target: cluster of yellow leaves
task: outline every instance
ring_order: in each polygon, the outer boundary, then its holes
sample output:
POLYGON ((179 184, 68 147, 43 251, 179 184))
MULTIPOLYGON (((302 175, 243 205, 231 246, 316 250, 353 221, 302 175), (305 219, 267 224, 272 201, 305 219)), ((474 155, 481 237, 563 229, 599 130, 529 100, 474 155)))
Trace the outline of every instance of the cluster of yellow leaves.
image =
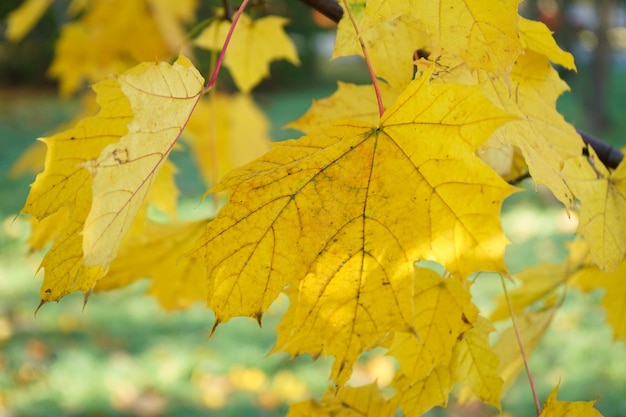
MULTIPOLYGON (((501 204, 515 189, 506 182, 527 169, 536 182, 544 184, 569 208, 581 204, 580 231, 591 250, 574 251, 565 265, 530 270, 518 276, 525 284, 510 299, 522 339, 529 352, 538 343, 558 304, 558 289, 570 280, 586 290, 602 286, 613 292, 604 299, 613 325, 624 296, 615 283, 623 268, 626 249, 626 184, 623 165, 611 173, 583 143, 575 130, 554 110, 558 96, 568 89, 549 62, 575 69, 572 57, 559 49, 545 25, 518 17, 516 1, 435 1, 341 0, 345 16, 338 26, 334 57, 363 54, 379 82, 385 114, 379 115, 374 87, 340 84, 336 94, 315 103, 304 117, 290 125, 306 133, 301 139, 282 142, 239 169, 231 169, 267 150, 266 123, 247 94, 265 76, 270 60, 286 59, 297 65, 298 58, 279 17, 241 18, 224 61, 242 95, 230 96, 214 93, 202 100, 204 80, 184 56, 174 64, 143 64, 95 86, 102 109, 98 115, 44 141, 48 147, 44 172, 38 176, 23 211, 36 217, 35 243, 54 242, 43 262, 42 304, 74 291, 116 288, 147 274, 154 278, 152 292, 168 308, 180 308, 202 298, 215 313, 214 328, 236 316, 247 316, 258 320, 282 292, 291 302, 279 326, 275 351, 335 357, 331 378, 337 384, 320 400, 295 404, 289 415, 393 415, 398 406, 408 415, 419 415, 437 405, 445 406, 456 381, 463 383, 462 397, 475 397, 500 409, 500 396, 522 366, 512 328, 503 332, 494 347, 488 342, 494 321, 506 316, 501 305, 489 321, 472 302, 469 277, 480 270, 508 274, 504 259, 507 240, 500 225, 501 204), (229 201, 212 221, 153 223, 145 212, 149 203, 175 219, 177 193, 168 156, 185 130, 204 177, 214 192, 229 192, 229 201), (349 383, 353 368, 363 353, 380 346, 399 364, 388 395, 373 384, 353 388, 349 383), (478 156, 491 151, 498 155, 498 173, 478 156), (444 266, 443 275, 414 264, 424 259, 444 266), (417 59, 416 50, 427 51, 428 59, 417 59)), ((62 92, 73 92, 82 82, 125 69, 133 62, 167 56, 184 46, 181 24, 192 17, 195 1, 178 8, 173 1, 153 0, 130 2, 100 0, 84 11, 84 17, 64 28, 51 72, 60 79, 62 92), (125 39, 131 27, 137 38, 125 39)), ((215 51, 222 49, 231 23, 217 19, 200 34, 193 45, 215 51)), ((555 390, 546 403, 545 415, 560 415, 572 411, 594 416, 593 405, 557 402, 555 390)), ((46 5, 38 2, 29 13, 31 18, 46 5)), ((616 327, 616 337, 624 337, 626 329, 616 327)))

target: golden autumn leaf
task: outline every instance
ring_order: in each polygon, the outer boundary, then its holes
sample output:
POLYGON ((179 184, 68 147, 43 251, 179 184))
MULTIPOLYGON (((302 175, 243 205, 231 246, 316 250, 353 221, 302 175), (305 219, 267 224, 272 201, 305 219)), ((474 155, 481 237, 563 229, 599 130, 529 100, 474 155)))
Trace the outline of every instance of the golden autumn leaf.
MULTIPOLYGON (((383 79, 396 91, 401 91, 413 78, 414 69, 413 64, 415 51, 425 46, 427 42, 425 34, 417 19, 411 15, 403 15, 387 20, 378 22, 378 19, 371 21, 370 16, 365 9, 365 0, 350 3, 350 7, 360 31, 357 35, 350 18, 345 13, 338 26, 336 40, 332 58, 354 55, 364 55, 357 36, 361 36, 366 47, 369 58, 376 74, 383 79)), ((371 9, 368 4, 367 9, 371 9)))
POLYGON ((198 260, 183 256, 193 245, 203 232, 206 220, 186 222, 175 222, 163 224, 150 222, 140 232, 128 236, 121 246, 119 255, 112 263, 108 272, 96 285, 95 291, 109 290, 125 286, 139 279, 146 277, 150 278, 152 283, 147 293, 155 297, 164 308, 170 310, 186 308, 193 303, 206 300, 207 295, 206 274, 204 268, 198 260))
MULTIPOLYGON (((308 135, 321 132, 332 122, 345 118, 372 123, 376 123, 380 118, 373 85, 361 85, 339 82, 337 90, 329 97, 313 101, 311 108, 300 118, 286 126, 303 132, 308 135)), ((381 94, 385 103, 393 103, 399 94, 385 84, 381 84, 381 94)))
POLYGON ((451 392, 455 382, 452 377, 449 364, 437 366, 428 374, 417 379, 408 377, 402 373, 398 373, 394 379, 392 385, 398 393, 400 405, 405 415, 412 415, 419 416, 436 406, 446 407, 450 392, 451 392))
POLYGON ((107 267, 115 257, 122 239, 129 229, 162 165, 171 151, 201 96, 204 80, 190 62, 182 56, 173 64, 141 64, 119 77, 121 91, 129 99, 134 115, 128 126, 128 133, 117 142, 104 148, 97 158, 82 165, 93 175, 93 202, 83 230, 84 265, 99 265, 107 267))
POLYGON ((431 41, 432 52, 435 57, 442 56, 450 56, 458 58, 464 61, 473 69, 483 69, 493 73, 502 74, 508 72, 517 58, 523 52, 521 43, 518 36, 518 0, 491 1, 487 2, 479 0, 442 0, 437 2, 429 1, 412 1, 413 13, 418 17, 431 41))
POLYGON ((120 73, 142 61, 152 62, 156 59, 163 59, 178 52, 180 45, 176 45, 176 49, 170 50, 164 39, 159 26, 145 0, 130 1, 122 0, 95 0, 90 3, 80 20, 63 25, 60 37, 57 41, 54 60, 49 70, 50 75, 59 80, 61 94, 68 95, 78 90, 84 81, 93 82, 100 80, 112 74, 120 73))
POLYGON ((563 169, 564 174, 569 185, 581 203, 580 217, 578 231, 590 245, 591 260, 604 271, 613 271, 622 263, 626 255, 626 164, 622 163, 611 173, 598 158, 594 150, 589 146, 588 151, 589 156, 581 156, 567 161, 563 169))
POLYGON ((397 359, 404 374, 411 379, 419 379, 430 374, 433 369, 440 365, 444 366, 449 364, 453 353, 453 348, 457 343, 457 339, 460 335, 469 330, 478 317, 478 309, 471 301, 471 294, 458 279, 452 277, 445 279, 441 277, 435 272, 429 269, 417 268, 415 276, 415 287, 413 304, 414 313, 411 332, 398 332, 394 334, 393 339, 389 347, 389 354, 397 359))
MULTIPOLYGON (((97 99, 102 108, 96 116, 84 119, 73 128, 42 140, 48 147, 44 171, 38 175, 31 189, 22 212, 32 215, 44 227, 45 223, 54 227, 56 236, 54 244, 44 258, 42 263, 45 273, 41 291, 42 302, 54 301, 71 292, 78 291, 88 292, 104 273, 102 267, 88 268, 82 265, 82 238, 80 234, 91 205, 91 192, 92 176, 79 165, 91 159, 96 158, 105 146, 118 140, 128 132, 126 126, 133 116, 129 101, 122 93, 118 80, 110 79, 95 84, 93 88, 98 95, 97 99), (64 221, 56 226, 48 219, 55 215, 55 221, 64 221)), ((47 237, 43 236, 39 240, 47 241, 47 237)))
POLYGON ((604 289, 605 292, 601 304, 606 311, 607 316, 606 321, 613 329, 613 334, 615 339, 626 339, 626 297, 626 285, 624 285, 624 277, 626 277, 626 261, 623 261, 613 272, 606 272, 602 271, 596 267, 587 267, 577 272, 572 276, 571 285, 587 292, 597 289, 604 289))
POLYGON ((20 40, 37 24, 52 2, 52 0, 25 0, 20 6, 9 14, 6 21, 7 25, 5 35, 8 40, 15 42, 20 40))
MULTIPOLYGON (((224 66, 228 68, 239 90, 245 93, 250 92, 261 80, 269 75, 269 65, 273 60, 285 59, 295 65, 300 63, 295 46, 283 29, 288 20, 277 16, 269 16, 253 20, 244 13, 240 18, 234 31, 224 61, 224 66)), ((222 49, 231 24, 227 19, 214 22, 199 35, 195 41, 196 45, 202 48, 219 51, 222 49)))
MULTIPOLYGON (((41 291, 42 303, 56 300, 73 291, 89 292, 106 271, 106 260, 100 265, 85 264, 84 239, 88 242, 87 249, 92 249, 91 243, 100 236, 106 238, 112 246, 104 248, 105 256, 111 257, 136 216, 165 156, 180 133, 186 114, 172 112, 191 111, 194 105, 188 102, 197 99, 202 88, 202 79, 183 57, 175 64, 144 64, 126 74, 99 83, 94 86, 101 109, 97 115, 79 122, 75 127, 43 140, 48 147, 44 172, 37 176, 22 212, 32 214, 43 226, 53 214, 62 223, 56 226, 54 244, 41 263, 45 273, 41 291), (141 170, 130 169, 138 159, 141 170), (187 94, 193 94, 194 87, 197 95, 184 101, 187 94), (95 221, 87 221, 90 214, 97 217, 95 221), (102 191, 97 183, 105 179, 102 191), (91 168, 96 177, 92 177, 86 166, 91 168), (114 189, 106 187, 120 181, 114 189), (122 172, 130 178, 119 178, 122 172), (155 147, 160 141, 164 148, 155 147), (132 188, 138 180, 140 186, 132 188), (92 195, 96 197, 94 209, 92 195), (129 186, 125 191, 118 187, 129 186), (110 162, 108 169, 105 160, 110 162)), ((173 210, 172 200, 176 194, 164 198, 157 193, 149 200, 166 212, 173 210)), ((171 194, 171 171, 168 179, 164 179, 165 194, 171 194)), ((93 251, 90 257, 99 257, 93 251)))
POLYGON ((407 328, 412 321, 413 260, 432 259, 445 265, 451 272, 463 277, 479 269, 504 270, 503 255, 507 241, 500 228, 499 212, 502 201, 513 189, 474 156, 473 152, 495 128, 509 120, 509 116, 494 109, 481 95, 478 87, 428 85, 426 76, 413 82, 384 116, 379 126, 357 121, 346 121, 335 124, 323 133, 277 144, 267 155, 228 175, 214 191, 230 191, 230 201, 208 226, 204 238, 198 242, 196 254, 204 257, 211 284, 208 305, 216 312, 216 325, 236 316, 250 316, 258 319, 285 287, 300 288, 291 301, 285 320, 291 323, 279 337, 277 348, 295 355, 304 352, 337 356, 334 372, 347 378, 352 364, 361 352, 370 348, 389 332, 407 328), (469 196, 460 202, 458 195, 469 196))
POLYGON ((234 168, 244 165, 268 151, 270 147, 269 124, 264 114, 251 97, 246 94, 227 95, 213 91, 209 96, 201 99, 183 133, 183 139, 188 141, 194 157, 206 184, 213 185, 221 178, 234 168))
POLYGON ((337 388, 329 388, 320 401, 312 400, 305 401, 291 405, 287 417, 308 417, 312 416, 321 417, 394 417, 397 407, 397 400, 393 398, 389 400, 385 399, 383 395, 375 383, 370 384, 357 387, 346 386, 337 388))
POLYGON ((546 401, 545 401, 543 410, 539 416, 540 417, 602 417, 602 414, 598 410, 594 408, 595 401, 584 402, 580 401, 578 402, 560 401, 557 399, 558 385, 551 393, 546 401))
MULTIPOLYGON (((501 410, 500 402, 503 380, 498 373, 499 361, 498 357, 490 345, 489 340, 489 333, 495 331, 493 324, 486 318, 479 316, 474 327, 463 333, 459 341, 455 344, 450 368, 455 379, 461 381, 467 389, 482 401, 492 405, 501 410)), ((467 393, 461 391, 460 397, 468 397, 467 393)))

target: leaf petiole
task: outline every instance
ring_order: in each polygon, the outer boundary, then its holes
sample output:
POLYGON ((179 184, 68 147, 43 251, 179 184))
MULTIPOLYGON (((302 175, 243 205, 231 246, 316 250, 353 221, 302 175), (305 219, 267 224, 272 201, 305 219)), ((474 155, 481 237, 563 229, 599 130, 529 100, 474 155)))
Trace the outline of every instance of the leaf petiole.
POLYGON ((215 84, 220 70, 223 63, 224 57, 229 44, 238 21, 243 12, 247 6, 250 0, 244 0, 233 17, 230 27, 225 39, 224 44, 221 50, 217 60, 216 65, 210 78, 204 89, 204 92, 211 90, 215 84))
POLYGON ((523 360, 535 404, 537 416, 540 416, 542 411, 536 388, 525 349, 516 321, 515 316, 503 276, 500 275, 503 290, 511 318, 512 324, 523 360))

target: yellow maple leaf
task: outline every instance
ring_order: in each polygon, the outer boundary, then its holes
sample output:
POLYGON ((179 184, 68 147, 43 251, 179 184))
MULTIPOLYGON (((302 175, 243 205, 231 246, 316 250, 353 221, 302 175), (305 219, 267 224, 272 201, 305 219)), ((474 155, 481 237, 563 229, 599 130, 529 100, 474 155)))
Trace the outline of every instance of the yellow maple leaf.
POLYGON ((468 288, 464 288, 460 281, 453 277, 444 279, 435 272, 429 269, 417 268, 415 278, 414 313, 414 319, 412 323, 412 332, 399 332, 394 335, 389 350, 389 355, 396 357, 404 374, 411 378, 421 378, 427 375, 436 367, 440 365, 448 365, 452 356, 452 352, 459 336, 464 332, 469 330, 478 317, 478 310, 471 301, 471 295, 468 288))
POLYGON ((104 148, 98 157, 82 165, 93 175, 93 202, 83 230, 83 262, 89 266, 99 265, 107 267, 115 257, 120 243, 132 224, 161 167, 180 135, 203 91, 203 78, 188 60, 182 56, 173 65, 145 63, 137 66, 119 77, 121 91, 128 99, 134 115, 128 126, 128 133, 115 143, 104 148))
POLYGON ((57 220, 65 220, 65 224, 55 225, 56 241, 43 259, 42 267, 46 270, 41 290, 41 303, 56 300, 73 291, 88 292, 104 273, 102 268, 87 268, 82 265, 82 246, 80 233, 91 204, 91 190, 92 176, 79 165, 97 156, 107 144, 115 142, 127 132, 126 124, 131 120, 133 114, 128 100, 121 91, 117 80, 110 79, 95 84, 93 88, 98 95, 98 101, 102 108, 96 116, 81 121, 74 128, 57 134, 49 138, 42 139, 48 148, 44 171, 38 175, 31 189, 22 212, 30 214, 41 223, 50 225, 49 217, 55 215, 57 220), (62 210, 67 210, 62 215, 55 214, 62 210))
POLYGON ((604 289, 605 291, 601 304, 605 308, 607 316, 607 322, 613 329, 614 338, 619 339, 626 339, 626 322, 623 317, 626 317, 626 287, 623 282, 626 275, 626 260, 617 268, 611 272, 604 272, 595 267, 588 267, 576 272, 572 277, 571 285, 587 292, 597 289, 604 289))
MULTIPOLYGON (((85 229, 85 223, 92 208, 92 186, 96 186, 96 209, 105 215, 118 208, 123 226, 116 238, 111 235, 112 231, 105 226, 101 231, 107 239, 113 239, 114 251, 124 235, 124 228, 129 227, 159 167, 170 146, 155 150, 154 145, 163 139, 160 135, 170 136, 170 142, 179 135, 183 126, 172 122, 172 116, 184 118, 182 114, 172 114, 182 110, 192 111, 189 103, 167 95, 182 93, 182 98, 194 90, 202 90, 201 78, 186 59, 182 58, 173 67, 166 64, 145 64, 124 75, 97 83, 94 87, 101 110, 96 116, 84 119, 73 128, 43 140, 48 148, 44 172, 37 176, 22 212, 30 214, 44 225, 53 214, 62 223, 56 228, 54 244, 41 263, 45 273, 41 291, 42 303, 56 300, 73 291, 88 293, 104 274, 107 265, 88 265, 84 263, 83 239, 107 218, 101 217, 85 229), (158 161, 148 174, 143 174, 144 187, 130 195, 125 191, 108 188, 106 179, 102 191, 97 188, 98 178, 94 179, 85 166, 90 166, 96 174, 99 168, 109 175, 110 181, 116 181, 127 161, 132 166, 133 157, 143 161, 158 161), (113 165, 109 169, 105 168, 102 161, 108 158, 113 165), (195 84, 185 86, 182 81, 191 77, 195 84), (142 143, 128 146, 129 138, 134 138, 142 143), (143 149, 147 152, 132 154, 136 148, 143 149), (162 94, 161 98, 150 95, 155 92, 162 94), (121 194, 123 203, 114 199, 121 194), (137 92, 136 87, 144 88, 144 92, 137 92), (156 129, 154 137, 149 129, 156 129), (66 211, 62 216, 55 213, 66 211), (167 78, 168 74, 174 81, 167 78)), ((172 201, 155 195, 151 201, 160 205, 162 210, 172 212, 172 201)), ((141 173, 126 170, 126 175, 133 177, 130 181, 137 181, 141 173)), ((165 179, 166 193, 171 194, 171 180, 165 179)), ((111 248, 105 248, 108 256, 112 256, 111 248)))
POLYGON ((580 401, 578 402, 560 401, 557 399, 558 385, 551 393, 546 401, 545 401, 543 410, 539 416, 540 417, 602 417, 602 414, 598 410, 594 408, 595 401, 584 402, 580 401))
POLYGON ((454 381, 452 377, 449 364, 437 366, 428 374, 417 379, 408 377, 401 372, 397 373, 392 383, 392 385, 398 393, 400 405, 405 415, 411 415, 418 416, 423 414, 427 411, 436 406, 446 407, 449 395, 454 385, 454 381))
MULTIPOLYGON (((374 89, 372 85, 357 85, 348 83, 338 82, 338 88, 330 97, 314 101, 310 109, 301 117, 295 121, 288 124, 287 127, 299 130, 309 135, 323 131, 333 122, 345 118, 373 123, 377 122, 380 118, 374 89)), ((383 102, 393 103, 399 94, 385 84, 380 84, 383 102)))
POLYGON ((5 36, 10 41, 16 42, 22 39, 36 24, 41 18, 52 2, 52 0, 26 0, 16 9, 9 14, 6 21, 7 25, 5 36))
POLYGON ((140 232, 129 235, 120 248, 119 256, 113 261, 107 274, 96 284, 95 291, 104 291, 122 287, 147 276, 152 282, 148 292, 156 298, 163 307, 169 310, 186 308, 196 302, 206 300, 207 295, 206 274, 204 268, 197 259, 182 256, 190 249, 203 232, 205 220, 186 222, 176 222, 164 224, 150 222, 140 232))
MULTIPOLYGON (((355 29, 351 20, 347 16, 340 21, 337 30, 337 35, 332 58, 354 55, 363 55, 358 36, 362 38, 372 65, 377 76, 382 78, 397 91, 401 91, 413 78, 414 69, 413 64, 415 51, 425 46, 427 42, 425 32, 416 18, 411 15, 403 15, 382 21, 377 18, 371 21, 371 15, 366 12, 363 1, 349 3, 359 29, 359 34, 355 29)), ((367 9, 371 9, 368 4, 367 9)))
POLYGON ((212 185, 234 168, 246 164, 269 150, 270 146, 269 130, 270 126, 265 116, 251 97, 246 94, 227 95, 213 91, 209 96, 200 101, 186 127, 182 137, 189 142, 194 157, 206 183, 212 185))
POLYGON ((522 47, 518 34, 518 0, 506 0, 494 2, 486 2, 479 0, 443 0, 438 2, 428 1, 416 1, 412 3, 414 15, 419 19, 432 42, 432 53, 436 56, 453 56, 465 61, 473 69, 483 69, 493 73, 503 74, 508 73, 513 64, 522 51, 522 47))
POLYGON ((426 77, 413 82, 384 116, 379 126, 357 121, 339 122, 321 134, 278 144, 265 156, 229 174, 213 191, 231 191, 230 201, 208 226, 205 236, 198 244, 196 254, 204 257, 211 283, 208 305, 216 312, 216 325, 239 315, 259 318, 286 286, 299 287, 297 297, 293 296, 286 318, 294 323, 279 340, 278 347, 292 353, 332 354, 336 356, 335 373, 349 376, 350 365, 363 350, 369 349, 390 331, 407 328, 412 320, 413 260, 432 258, 460 277, 480 269, 505 270, 503 259, 506 240, 500 228, 499 213, 502 201, 513 189, 474 156, 473 152, 498 126, 510 120, 508 116, 492 107, 481 95, 478 87, 429 85, 426 77), (460 202, 458 195, 468 196, 460 202))
POLYGON ((569 186, 574 192, 581 205, 580 217, 578 231, 590 245, 591 260, 603 270, 608 271, 615 270, 622 262, 626 254, 626 163, 621 163, 613 172, 609 172, 598 158, 594 150, 590 146, 588 150, 589 156, 582 156, 566 161, 563 171, 569 186))
MULTIPOLYGON (((499 358, 499 373, 503 380, 502 393, 504 393, 515 381, 524 364, 523 358, 520 352, 519 345, 513 327, 509 327, 500 334, 498 339, 493 348, 499 358)), ((534 311, 525 311, 520 314, 516 315, 516 322, 527 357, 530 356, 538 344, 549 325, 556 311, 558 305, 553 303, 540 310, 534 311)))
POLYGON ((536 21, 520 17, 519 22, 520 38, 524 48, 544 55, 551 61, 564 67, 570 70, 576 70, 573 54, 563 51, 557 44, 551 32, 543 22, 536 21))
MULTIPOLYGON (((85 13, 80 20, 63 25, 60 37, 56 43, 54 60, 49 70, 52 76, 59 79, 61 94, 68 95, 79 89, 84 81, 95 82, 113 74, 121 73, 139 62, 166 58, 174 53, 166 43, 155 19, 145 0, 137 1, 115 0, 97 0, 90 3, 85 13)), ((181 45, 176 45, 176 52, 181 45)))
MULTIPOLYGON (((486 318, 479 316, 474 327, 463 333, 453 350, 453 357, 451 361, 451 370, 455 379, 460 381, 477 397, 483 402, 493 405, 501 410, 500 401, 503 380, 498 373, 499 361, 498 357, 490 345, 489 340, 489 333, 495 331, 493 324, 486 318)), ((461 391, 460 398, 468 397, 467 393, 461 391)))
POLYGON ((397 407, 397 400, 394 398, 387 400, 378 388, 376 383, 356 387, 346 386, 337 388, 329 387, 320 401, 312 400, 305 401, 291 405, 287 417, 308 417, 312 416, 321 417, 390 417, 395 415, 397 407))
MULTIPOLYGON (((261 80, 269 75, 269 63, 275 60, 285 59, 295 65, 300 63, 295 46, 291 40, 286 34, 283 27, 287 23, 287 19, 276 16, 269 16, 254 20, 242 13, 234 31, 224 59, 224 66, 228 68, 238 88, 245 93, 251 91, 261 80)), ((224 44, 231 22, 224 20, 220 20, 213 23, 201 33, 195 41, 196 45, 202 48, 219 51, 223 48, 224 44)))

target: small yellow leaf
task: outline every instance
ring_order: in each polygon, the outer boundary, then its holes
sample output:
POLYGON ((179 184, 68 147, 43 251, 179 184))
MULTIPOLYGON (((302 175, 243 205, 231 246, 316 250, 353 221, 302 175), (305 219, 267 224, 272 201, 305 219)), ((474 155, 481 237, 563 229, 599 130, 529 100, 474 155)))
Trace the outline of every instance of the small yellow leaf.
MULTIPOLYGON (((498 339, 493 348, 498 355, 500 364, 499 373, 503 380, 502 394, 513 384, 524 364, 514 329, 509 327, 500 334, 498 339)), ((547 329, 558 306, 555 303, 539 311, 526 311, 516 316, 518 330, 519 330, 526 354, 530 356, 538 344, 547 329)))
POLYGON ((594 408, 595 401, 583 402, 574 402, 560 401, 557 399, 558 385, 552 392, 544 404, 544 408, 539 417, 602 417, 602 414, 598 410, 594 408))
POLYGON ((551 61, 564 67, 570 70, 576 70, 573 54, 563 51, 557 44, 551 32, 544 23, 527 19, 520 16, 519 21, 520 37, 524 48, 541 54, 545 56, 551 61))
POLYGON ((122 92, 129 99, 134 115, 128 126, 129 132, 117 142, 106 147, 97 158, 83 165, 93 176, 93 203, 85 224, 83 235, 84 264, 93 266, 100 265, 107 267, 115 257, 122 239, 131 226, 163 163, 176 142, 199 99, 203 88, 203 78, 187 59, 182 57, 171 66, 165 63, 155 64, 141 64, 119 77, 122 92))
POLYGON ((397 374, 392 384, 398 393, 401 408, 406 416, 418 416, 423 414, 427 411, 436 406, 446 407, 449 395, 452 390, 454 383, 451 374, 449 365, 441 365, 436 367, 428 374, 416 380, 401 373, 397 374))
POLYGON ((80 20, 63 25, 60 36, 56 43, 55 58, 49 70, 50 75, 59 79, 61 95, 69 95, 78 90, 84 81, 93 82, 103 79, 111 74, 119 74, 141 61, 152 62, 159 59, 164 59, 179 49, 181 45, 176 45, 174 50, 170 50, 151 11, 144 0, 130 1, 122 0, 91 1, 80 20))
POLYGON ((164 308, 170 310, 187 308, 193 303, 206 300, 207 295, 206 274, 204 269, 199 260, 183 256, 204 231, 205 220, 189 222, 175 222, 168 224, 148 223, 141 232, 128 236, 121 246, 119 255, 112 263, 106 276, 97 283, 95 291, 104 291, 122 287, 146 276, 153 281, 148 293, 155 297, 164 308))
MULTIPOLYGON (((224 61, 224 66, 228 68, 238 88, 245 93, 250 92, 261 80, 269 75, 269 63, 275 60, 285 59, 295 65, 299 65, 299 60, 295 46, 283 29, 288 20, 277 16, 269 16, 254 20, 243 14, 238 21, 227 50, 224 61)), ((195 41, 196 45, 202 48, 218 51, 222 49, 231 23, 228 21, 222 20, 213 23, 201 33, 195 41)))
POLYGON ((621 163, 611 174, 598 158, 594 150, 588 147, 589 157, 583 156, 566 161, 563 171, 569 186, 574 192, 581 205, 580 219, 578 230, 589 244, 592 261, 604 271, 613 271, 621 264, 626 254, 626 163, 621 163))
MULTIPOLYGON (((495 331, 495 327, 486 318, 479 316, 474 328, 463 333, 461 338, 454 347, 451 369, 455 379, 460 381, 477 397, 482 401, 501 409, 500 402, 503 380, 498 373, 499 360, 489 343, 489 333, 495 331)), ((465 395, 461 392, 461 396, 465 395)))
POLYGON ((19 7, 11 12, 7 18, 7 26, 5 35, 8 40, 16 42, 22 39, 36 24, 41 18, 52 2, 52 0, 25 0, 19 7))
POLYGON ((422 378, 426 376, 436 367, 440 365, 448 365, 458 338, 461 334, 469 330, 478 317, 478 310, 471 300, 471 295, 468 289, 463 287, 460 281, 453 277, 445 279, 441 278, 435 271, 416 267, 414 306, 413 333, 400 332, 395 334, 388 353, 398 359, 403 373, 412 379, 422 378))
POLYGON ((356 387, 347 386, 336 388, 329 387, 320 401, 310 400, 294 404, 290 408, 286 417, 394 417, 397 407, 397 401, 395 397, 389 400, 385 399, 375 382, 367 385, 356 387))
POLYGON ((571 285, 579 288, 584 291, 588 292, 597 289, 604 289, 605 291, 602 301, 602 305, 606 311, 608 324, 613 328, 614 338, 626 340, 626 300, 626 285, 624 285, 624 277, 626 277, 626 261, 623 261, 621 265, 612 272, 604 272, 595 267, 587 267, 577 272, 572 276, 571 285))
POLYGON ((227 95, 213 91, 211 95, 200 100, 187 125, 182 138, 187 140, 205 181, 210 186, 214 185, 221 178, 233 169, 241 166, 260 156, 269 150, 270 146, 269 130, 270 126, 265 116, 251 96, 244 94, 227 95))

